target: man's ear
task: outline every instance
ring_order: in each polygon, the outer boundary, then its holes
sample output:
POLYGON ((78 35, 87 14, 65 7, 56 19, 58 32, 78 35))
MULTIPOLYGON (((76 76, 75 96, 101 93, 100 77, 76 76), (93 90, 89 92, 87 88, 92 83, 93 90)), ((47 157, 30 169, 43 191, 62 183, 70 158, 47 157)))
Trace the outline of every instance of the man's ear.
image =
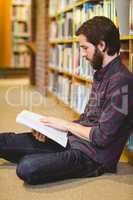
POLYGON ((98 48, 101 52, 105 52, 106 50, 106 46, 105 42, 101 40, 97 46, 98 48))

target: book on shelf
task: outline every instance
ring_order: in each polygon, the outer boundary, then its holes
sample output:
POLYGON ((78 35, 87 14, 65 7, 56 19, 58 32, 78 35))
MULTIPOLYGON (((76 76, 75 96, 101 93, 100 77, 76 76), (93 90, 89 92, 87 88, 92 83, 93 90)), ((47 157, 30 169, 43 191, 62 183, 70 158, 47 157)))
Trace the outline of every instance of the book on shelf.
POLYGON ((121 0, 116 0, 115 3, 117 13, 118 19, 118 21, 120 33, 121 36, 129 35, 129 0, 123 0, 119 1, 121 0))
POLYGON ((128 150, 133 152, 133 133, 129 136, 128 141, 128 150))
POLYGON ((68 12, 65 14, 64 29, 65 35, 63 36, 67 39, 71 38, 69 39, 71 39, 73 35, 73 22, 72 24, 73 20, 73 13, 72 12, 68 12))
POLYGON ((59 21, 55 20, 51 22, 50 27, 50 41, 53 41, 57 39, 58 37, 58 31, 59 27, 58 22, 59 21))
POLYGON ((63 64, 63 70, 72 74, 72 45, 65 45, 64 49, 63 64))
POLYGON ((129 67, 129 42, 125 40, 123 41, 121 41, 120 55, 123 63, 128 69, 129 67))
POLYGON ((70 105, 72 109, 76 112, 81 114, 84 111, 86 103, 88 102, 91 89, 91 87, 89 86, 85 86, 87 85, 77 82, 73 83, 71 85, 71 98, 70 98, 71 100, 70 105))
POLYGON ((24 33, 24 34, 29 32, 28 26, 27 22, 20 22, 14 21, 12 24, 12 32, 14 32, 14 36, 15 35, 19 34, 24 33))
POLYGON ((66 147, 68 138, 67 137, 67 132, 44 125, 40 120, 44 118, 45 116, 35 113, 31 112, 27 110, 23 110, 22 112, 18 114, 16 118, 16 122, 24 125, 41 133, 51 139, 58 143, 64 147, 66 147))
POLYGON ((30 54, 29 54, 26 52, 14 52, 14 54, 12 58, 12 67, 15 68, 29 68, 31 60, 30 54))
POLYGON ((25 5, 26 6, 21 6, 21 3, 20 6, 17 6, 13 4, 12 13, 12 18, 13 20, 24 21, 28 21, 28 20, 30 16, 30 11, 29 7, 25 5))
POLYGON ((73 74, 78 75, 80 77, 82 77, 86 79, 87 80, 93 80, 93 77, 94 71, 90 64, 88 60, 87 61, 84 57, 83 58, 81 54, 82 54, 79 44, 80 43, 74 43, 73 46, 73 74))

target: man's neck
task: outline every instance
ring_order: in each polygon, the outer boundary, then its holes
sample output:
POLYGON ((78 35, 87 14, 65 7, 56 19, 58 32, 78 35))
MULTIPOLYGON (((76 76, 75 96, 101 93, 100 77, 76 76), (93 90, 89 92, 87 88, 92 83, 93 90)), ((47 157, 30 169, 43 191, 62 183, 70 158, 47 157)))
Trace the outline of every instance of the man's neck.
POLYGON ((114 56, 110 56, 107 54, 105 54, 103 62, 103 67, 107 66, 108 64, 118 56, 118 54, 112 55, 114 56))

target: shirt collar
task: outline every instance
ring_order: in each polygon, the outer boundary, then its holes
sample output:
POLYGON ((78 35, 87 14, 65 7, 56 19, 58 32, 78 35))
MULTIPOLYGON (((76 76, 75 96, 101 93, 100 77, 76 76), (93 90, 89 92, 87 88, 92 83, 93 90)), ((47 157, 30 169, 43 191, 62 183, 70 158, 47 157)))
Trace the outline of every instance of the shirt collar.
POLYGON ((108 77, 117 70, 114 68, 119 65, 118 64, 121 62, 120 56, 118 56, 115 58, 109 63, 104 67, 102 69, 98 70, 94 73, 94 80, 99 81, 103 80, 103 76, 104 78, 105 76, 108 77))

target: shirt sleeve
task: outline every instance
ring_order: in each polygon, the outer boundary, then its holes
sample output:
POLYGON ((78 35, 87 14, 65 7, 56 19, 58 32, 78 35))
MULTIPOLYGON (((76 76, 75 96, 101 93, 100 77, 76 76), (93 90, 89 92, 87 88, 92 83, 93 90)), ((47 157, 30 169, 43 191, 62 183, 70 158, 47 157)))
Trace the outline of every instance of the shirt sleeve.
POLYGON ((90 132, 89 139, 93 144, 103 148, 110 144, 113 140, 115 140, 119 133, 119 130, 122 125, 128 114, 128 110, 130 109, 131 103, 129 103, 129 95, 131 95, 130 92, 128 81, 125 80, 125 78, 117 77, 113 78, 115 79, 110 80, 110 82, 107 91, 105 101, 103 105, 101 114, 97 125, 93 127, 92 128, 90 132))

